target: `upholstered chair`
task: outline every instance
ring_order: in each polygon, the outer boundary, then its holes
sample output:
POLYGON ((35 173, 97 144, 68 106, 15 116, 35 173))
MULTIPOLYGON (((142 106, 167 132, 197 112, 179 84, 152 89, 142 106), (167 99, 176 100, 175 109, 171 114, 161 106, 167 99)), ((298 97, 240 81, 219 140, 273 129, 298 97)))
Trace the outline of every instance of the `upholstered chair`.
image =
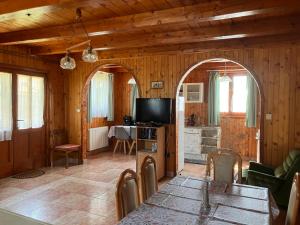
POLYGON ((130 137, 132 141, 129 152, 129 154, 130 156, 134 148, 135 145, 136 147, 137 140, 136 142, 137 135, 137 131, 136 127, 131 127, 130 130, 130 137))
POLYGON ((133 170, 129 169, 127 169, 121 173, 119 180, 116 187, 116 200, 117 214, 119 221, 132 211, 136 209, 139 205, 140 203, 139 192, 139 188, 136 174, 133 170))
POLYGON ((156 170, 156 163, 153 157, 147 155, 143 161, 141 168, 141 179, 142 191, 143 201, 147 200, 150 197, 158 190, 158 184, 156 170))
POLYGON ((296 173, 294 177, 294 178, 291 190, 290 195, 287 213, 285 225, 299 225, 300 223, 300 173, 296 173))
POLYGON ((206 174, 207 176, 211 176, 211 171, 213 167, 213 178, 215 181, 222 182, 229 184, 232 184, 234 181, 234 170, 236 163, 238 166, 238 177, 236 181, 237 183, 241 183, 242 173, 242 160, 240 155, 232 150, 226 149, 218 149, 217 151, 209 152, 208 154, 207 161, 206 174))
POLYGON ((63 129, 58 129, 50 132, 50 159, 51 167, 55 166, 54 165, 54 153, 60 153, 64 154, 65 158, 65 168, 69 168, 69 155, 73 153, 73 152, 77 152, 78 161, 78 165, 82 163, 82 158, 81 145, 68 143, 68 139, 67 132, 63 129))
POLYGON ((265 165, 253 162, 250 162, 247 179, 247 184, 257 186, 265 187, 269 188, 272 193, 277 204, 284 207, 288 207, 288 201, 293 180, 294 176, 296 172, 300 172, 300 150, 294 150, 290 151, 286 158, 283 162, 283 164, 274 169, 265 165))
POLYGON ((128 133, 127 132, 124 128, 125 127, 117 127, 116 125, 115 130, 115 137, 117 141, 114 148, 114 153, 115 153, 119 145, 119 144, 123 145, 124 154, 126 154, 126 147, 127 149, 126 145, 127 143, 128 149, 130 149, 130 145, 129 142, 130 138, 130 134, 128 133))

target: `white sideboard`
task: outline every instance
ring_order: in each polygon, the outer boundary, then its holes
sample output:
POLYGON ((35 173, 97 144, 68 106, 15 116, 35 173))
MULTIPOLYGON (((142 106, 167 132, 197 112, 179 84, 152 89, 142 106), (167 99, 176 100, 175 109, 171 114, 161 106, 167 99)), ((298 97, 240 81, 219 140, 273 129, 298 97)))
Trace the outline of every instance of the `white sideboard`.
POLYGON ((214 150, 218 148, 220 148, 221 128, 219 127, 200 126, 198 127, 188 127, 184 128, 184 156, 185 162, 206 163, 207 155, 207 153, 214 150))

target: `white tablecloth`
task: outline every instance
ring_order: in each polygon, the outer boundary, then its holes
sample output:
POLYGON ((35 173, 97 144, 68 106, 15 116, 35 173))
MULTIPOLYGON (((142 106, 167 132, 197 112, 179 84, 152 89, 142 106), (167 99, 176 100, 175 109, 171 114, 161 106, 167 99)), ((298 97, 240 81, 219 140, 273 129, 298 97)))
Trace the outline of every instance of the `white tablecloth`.
POLYGON ((264 188, 245 185, 234 184, 230 186, 214 182, 210 183, 209 193, 209 199, 211 207, 210 212, 204 212, 201 207, 202 198, 202 189, 207 181, 201 179, 195 178, 178 176, 173 179, 150 198, 137 209, 132 212, 120 221, 119 225, 142 225, 146 224, 167 225, 221 225, 238 224, 261 225, 270 225, 274 219, 278 216, 279 212, 278 208, 271 195, 268 189, 264 188))
POLYGON ((117 125, 115 126, 111 126, 108 133, 108 137, 110 138, 115 136, 115 127, 123 127, 130 137, 130 128, 136 128, 136 126, 127 126, 121 125, 117 125))

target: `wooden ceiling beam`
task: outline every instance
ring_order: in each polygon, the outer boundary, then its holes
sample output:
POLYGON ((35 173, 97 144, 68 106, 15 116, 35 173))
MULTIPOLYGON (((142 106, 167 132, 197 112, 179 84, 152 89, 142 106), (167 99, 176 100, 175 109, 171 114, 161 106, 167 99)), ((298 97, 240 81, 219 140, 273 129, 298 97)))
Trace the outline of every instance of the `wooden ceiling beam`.
MULTIPOLYGON (((151 34, 134 34, 103 36, 92 39, 92 46, 96 49, 113 49, 132 48, 160 45, 165 45, 185 43, 194 43, 217 40, 225 40, 249 37, 280 34, 300 32, 300 15, 296 16, 284 17, 277 17, 256 21, 235 23, 204 27, 193 30, 187 30, 171 32, 151 34), (274 24, 276 24, 276 29, 274 29, 274 24)), ((31 53, 41 55, 57 54, 64 53, 66 50, 65 45, 51 45, 48 46, 37 48, 31 53)), ((73 49, 72 52, 80 52, 86 47, 84 46, 80 48, 73 49)))
MULTIPOLYGON (((214 50, 228 50, 244 48, 263 48, 268 47, 291 46, 296 45, 300 43, 300 33, 296 34, 275 35, 259 37, 253 37, 237 39, 227 40, 209 41, 197 43, 189 43, 173 45, 157 46, 152 47, 136 48, 116 50, 111 50, 100 52, 99 57, 103 59, 123 58, 134 57, 146 56, 151 55, 172 54, 186 54, 198 52, 204 52, 214 50)), ((77 60, 81 60, 81 56, 75 54, 74 56, 77 60)))
POLYGON ((0 15, 17 12, 18 11, 24 10, 28 10, 32 8, 34 8, 52 5, 70 2, 73 0, 42 0, 44 1, 38 0, 2 0, 4 1, 0 1, 0 15))
MULTIPOLYGON (((245 2, 244 0, 229 0, 225 1, 213 0, 214 1, 199 3, 194 5, 174 8, 125 16, 85 22, 86 29, 90 36, 98 36, 115 33, 141 30, 145 28, 150 27, 165 25, 175 26, 179 23, 199 23, 204 22, 226 20, 239 17, 245 17, 264 14, 285 14, 295 12, 300 9, 300 0, 275 0, 253 0, 245 2)), ((0 44, 10 45, 15 44, 25 44, 55 40, 62 40, 65 38, 84 35, 81 25, 68 24, 66 25, 11 32, 1 34, 0 39, 0 44)))

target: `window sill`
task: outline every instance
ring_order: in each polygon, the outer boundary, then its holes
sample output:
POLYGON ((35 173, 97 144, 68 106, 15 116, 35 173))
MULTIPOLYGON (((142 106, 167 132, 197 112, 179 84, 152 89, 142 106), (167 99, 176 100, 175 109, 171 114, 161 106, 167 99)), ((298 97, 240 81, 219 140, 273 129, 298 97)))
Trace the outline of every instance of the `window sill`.
POLYGON ((221 113, 221 117, 234 118, 245 118, 246 117, 246 113, 234 113, 230 112, 232 113, 221 113))

